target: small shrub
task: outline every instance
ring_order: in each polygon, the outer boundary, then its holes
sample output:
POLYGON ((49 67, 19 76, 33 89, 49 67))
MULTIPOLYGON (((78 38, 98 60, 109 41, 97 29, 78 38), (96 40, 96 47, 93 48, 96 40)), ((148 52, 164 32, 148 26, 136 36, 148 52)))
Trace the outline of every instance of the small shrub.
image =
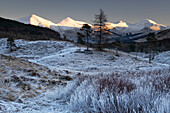
POLYGON ((125 79, 112 77, 113 78, 99 78, 95 83, 95 84, 99 84, 99 90, 101 93, 104 89, 108 89, 109 91, 114 93, 115 92, 121 93, 125 92, 129 92, 135 89, 136 88, 135 84, 134 84, 129 81, 125 79))
POLYGON ((170 91, 170 76, 166 76, 164 77, 159 77, 155 78, 153 82, 152 83, 153 87, 158 91, 165 92, 163 91, 168 92, 170 91))

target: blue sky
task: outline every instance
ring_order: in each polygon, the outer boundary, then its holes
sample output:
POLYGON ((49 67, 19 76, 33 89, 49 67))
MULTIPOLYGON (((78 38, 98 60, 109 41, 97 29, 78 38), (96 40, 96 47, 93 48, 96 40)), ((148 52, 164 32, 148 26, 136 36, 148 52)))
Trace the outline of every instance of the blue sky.
POLYGON ((69 16, 70 17, 76 20, 86 21, 87 22, 92 23, 95 14, 98 14, 100 8, 104 10, 104 11, 107 15, 110 22, 115 22, 121 20, 131 23, 134 23, 139 21, 143 19, 151 19, 161 24, 170 25, 170 0, 1 0, 0 3, 0 17, 3 17, 12 19, 16 19, 22 17, 28 16, 32 14, 36 14, 40 16, 50 20, 56 23, 69 16))

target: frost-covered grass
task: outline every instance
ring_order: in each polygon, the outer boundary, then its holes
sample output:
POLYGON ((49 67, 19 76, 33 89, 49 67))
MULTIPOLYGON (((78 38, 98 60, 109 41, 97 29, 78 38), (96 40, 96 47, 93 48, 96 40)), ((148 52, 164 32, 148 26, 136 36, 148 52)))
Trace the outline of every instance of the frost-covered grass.
MULTIPOLYGON (((52 55, 45 57, 40 58, 37 60, 32 60, 33 62, 47 66, 55 70, 60 71, 66 70, 70 73, 69 76, 81 74, 86 75, 92 75, 96 76, 96 75, 104 73, 105 74, 110 74, 116 71, 117 72, 121 71, 144 70, 148 69, 166 67, 163 65, 157 64, 155 63, 149 64, 147 60, 141 58, 137 58, 137 59, 133 56, 129 54, 121 52, 119 52, 119 57, 115 55, 115 51, 114 50, 98 51, 92 50, 93 54, 87 54, 76 52, 78 48, 76 47, 72 47, 61 50, 53 55, 52 55)), ((84 49, 86 48, 82 48, 82 52, 84 49)))
POLYGON ((166 52, 159 53, 159 54, 155 56, 154 62, 162 63, 165 64, 169 64, 170 66, 170 51, 166 51, 166 52))
POLYGON ((46 66, 57 71, 57 72, 61 72, 61 74, 67 74, 71 76, 76 75, 84 74, 89 75, 95 75, 103 73, 108 74, 110 74, 116 71, 138 70, 143 69, 150 69, 159 67, 163 67, 165 66, 159 64, 159 65, 155 63, 149 64, 148 61, 141 58, 136 59, 135 56, 126 53, 120 52, 118 52, 120 56, 120 57, 115 56, 115 53, 116 54, 114 50, 98 51, 92 50, 93 54, 86 54, 77 52, 77 50, 81 48, 81 51, 85 50, 85 47, 77 47, 76 45, 69 42, 63 41, 32 41, 16 40, 16 45, 21 48, 17 50, 10 53, 5 52, 8 50, 5 47, 6 43, 6 39, 0 39, 0 53, 3 54, 14 56, 16 57, 25 59, 30 61, 36 63, 46 66))
POLYGON ((15 40, 16 46, 20 48, 15 51, 9 53, 6 47, 6 40, 8 39, 4 38, 2 39, 0 39, 0 54, 4 54, 14 56, 25 59, 33 59, 42 58, 42 57, 51 55, 65 48, 73 47, 74 45, 74 44, 62 41, 31 41, 19 40, 15 40))
MULTIPOLYGON (((170 51, 166 51, 164 52, 159 52, 156 54, 155 55, 155 56, 152 62, 160 63, 165 64, 169 64, 170 66, 170 51)), ((137 55, 137 57, 142 57, 148 59, 149 59, 149 54, 141 53, 135 53, 133 52, 130 54, 137 55)))
MULTIPOLYGON (((8 84, 1 83, 5 87, 2 91, 12 92, 10 89, 17 91, 22 89, 22 87, 16 87, 19 89, 15 89, 17 84, 21 80, 25 83, 29 83, 34 90, 40 85, 42 89, 39 94, 30 98, 22 99, 20 104, 18 100, 21 96, 14 95, 18 98, 11 101, 0 100, 0 109, 5 112, 18 112, 25 113, 29 112, 34 113, 55 113, 61 112, 65 113, 76 112, 99 112, 130 113, 128 112, 136 113, 141 112, 143 113, 148 112, 155 113, 169 112, 169 90, 170 72, 169 65, 160 64, 155 61, 150 64, 148 63, 147 59, 126 53, 118 51, 119 57, 115 55, 115 50, 96 51, 92 49, 93 54, 86 54, 76 50, 81 49, 75 45, 69 42, 61 41, 32 41, 16 40, 16 44, 20 47, 18 50, 8 53, 5 47, 6 39, 0 39, 0 53, 3 54, 18 57, 13 61, 4 58, 0 60, 2 62, 0 70, 3 80, 7 78, 8 80, 16 79, 8 84), (66 86, 50 85, 56 82, 52 80, 61 81, 68 80, 71 75, 74 79, 68 82, 66 86), (55 76, 56 72, 59 75, 65 75, 65 77, 61 76, 55 76), (26 59, 24 60, 18 59, 19 58, 26 59), (31 69, 34 73, 30 72, 31 69), (31 82, 28 80, 34 80, 31 82)), ((26 87, 24 94, 29 92, 29 87, 26 87)), ((82 52, 86 47, 81 47, 82 52)), ((164 54, 160 57, 164 60, 164 54)), ((6 95, 1 96, 3 99, 6 95)), ((155 59, 159 59, 159 57, 155 59)))
POLYGON ((59 76, 62 76, 57 73, 58 72, 52 71, 46 67, 24 60, 13 57, 2 55, 0 55, 0 96, 1 100, 8 101, 23 102, 23 99, 35 97, 36 96, 55 86, 55 87, 59 85, 64 85, 65 83, 59 79, 59 76))
POLYGON ((62 95, 64 100, 65 98, 68 103, 68 109, 69 109, 73 112, 102 112, 106 113, 110 112, 115 113, 140 113, 138 112, 143 113, 149 112, 147 113, 168 113, 169 111, 170 99, 169 95, 170 87, 169 88, 170 82, 169 83, 170 77, 170 68, 165 68, 167 69, 154 70, 146 72, 147 71, 135 71, 118 73, 114 73, 110 75, 101 75, 93 77, 87 76, 80 77, 76 80, 72 86, 68 86, 67 92, 64 92, 62 95))

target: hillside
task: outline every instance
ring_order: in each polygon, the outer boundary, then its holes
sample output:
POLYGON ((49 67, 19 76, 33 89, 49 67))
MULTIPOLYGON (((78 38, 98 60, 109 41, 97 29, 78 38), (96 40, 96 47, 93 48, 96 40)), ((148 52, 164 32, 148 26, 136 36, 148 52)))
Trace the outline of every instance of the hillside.
POLYGON ((12 110, 12 112, 18 112, 26 106, 22 103, 26 104, 26 100, 35 98, 39 95, 51 90, 55 88, 64 87, 67 83, 67 79, 64 79, 64 76, 63 76, 57 72, 48 68, 44 66, 33 63, 26 60, 19 59, 15 57, 9 56, 4 55, 0 54, 0 112, 8 112, 12 110), (17 106, 17 108, 14 107, 17 106), (21 108, 20 109, 20 110, 17 109, 21 108))
POLYGON ((166 29, 168 30, 159 31, 161 32, 157 33, 157 36, 158 40, 166 39, 170 39, 170 29, 166 29))
POLYGON ((61 80, 60 82, 59 79, 59 75, 57 72, 53 71, 53 72, 49 69, 48 68, 41 65, 37 65, 37 64, 13 57, 0 54, 0 81, 1 85, 0 90, 0 96, 2 100, 18 101, 22 101, 22 99, 29 97, 34 97, 39 94, 43 92, 51 87, 58 84, 62 84, 61 80))
POLYGON ((15 21, 2 18, 0 18, 0 38, 5 37, 11 37, 19 39, 20 37, 20 39, 33 40, 43 40, 56 39, 60 39, 60 34, 57 32, 47 28, 44 28, 32 25, 28 25, 15 21))

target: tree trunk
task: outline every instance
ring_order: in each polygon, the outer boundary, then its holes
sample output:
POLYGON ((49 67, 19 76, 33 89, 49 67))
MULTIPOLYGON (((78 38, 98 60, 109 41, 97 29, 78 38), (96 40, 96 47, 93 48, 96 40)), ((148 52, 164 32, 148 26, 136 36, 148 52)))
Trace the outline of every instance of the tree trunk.
POLYGON ((87 48, 87 52, 89 49, 89 42, 88 31, 87 32, 86 36, 87 34, 87 46, 86 44, 87 48))
POLYGON ((116 56, 120 56, 118 54, 118 50, 116 46, 116 56))
POLYGON ((152 57, 151 52, 151 48, 149 51, 149 63, 151 63, 151 55, 152 57))
POLYGON ((155 55, 155 51, 152 51, 152 60, 154 60, 155 55))
POLYGON ((135 53, 137 59, 137 44, 135 44, 135 53))
POLYGON ((102 50, 101 43, 102 45, 102 21, 100 17, 100 33, 99 46, 99 50, 102 50))

